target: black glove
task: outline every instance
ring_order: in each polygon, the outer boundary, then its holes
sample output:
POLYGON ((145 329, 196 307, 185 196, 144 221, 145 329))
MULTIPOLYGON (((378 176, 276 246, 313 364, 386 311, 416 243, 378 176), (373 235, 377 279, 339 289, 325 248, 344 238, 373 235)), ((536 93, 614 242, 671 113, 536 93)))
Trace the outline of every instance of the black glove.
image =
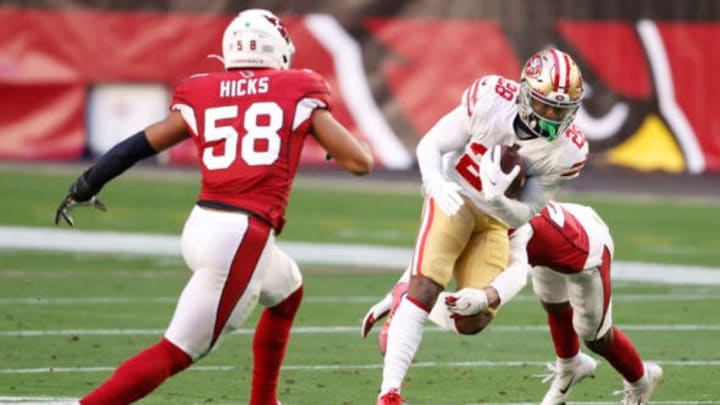
POLYGON ((69 213, 75 206, 91 206, 103 211, 107 210, 106 206, 96 198, 95 194, 100 191, 90 185, 87 180, 87 176, 90 169, 81 174, 71 186, 68 193, 59 206, 56 211, 55 220, 55 224, 58 225, 62 217, 70 226, 74 226, 74 222, 69 213))

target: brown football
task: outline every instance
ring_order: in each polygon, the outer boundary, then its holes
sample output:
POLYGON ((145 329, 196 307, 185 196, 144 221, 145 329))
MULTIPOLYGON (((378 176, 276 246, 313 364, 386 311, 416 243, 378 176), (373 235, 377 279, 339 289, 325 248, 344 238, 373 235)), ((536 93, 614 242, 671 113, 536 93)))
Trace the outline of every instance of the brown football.
POLYGON ((526 175, 526 168, 523 160, 518 151, 520 149, 519 145, 502 145, 501 150, 501 158, 500 165, 503 172, 508 173, 512 170, 515 165, 520 165, 520 171, 517 176, 507 189, 505 195, 509 198, 514 199, 518 199, 522 192, 525 183, 526 175))
POLYGON ((454 319, 455 326, 458 332, 459 333, 465 335, 473 335, 478 333, 484 329, 495 317, 491 314, 485 311, 481 311, 473 315, 463 316, 459 316, 454 319))

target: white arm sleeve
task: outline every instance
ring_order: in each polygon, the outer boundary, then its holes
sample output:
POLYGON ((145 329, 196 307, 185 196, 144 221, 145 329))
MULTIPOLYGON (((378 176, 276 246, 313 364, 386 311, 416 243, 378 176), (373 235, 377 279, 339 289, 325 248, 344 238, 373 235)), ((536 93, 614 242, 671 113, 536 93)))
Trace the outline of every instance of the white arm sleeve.
POLYGON ((462 149, 468 141, 469 135, 465 132, 464 127, 465 113, 462 106, 458 106, 439 120, 423 137, 418 144, 416 151, 416 155, 422 179, 426 180, 435 176, 442 175, 443 163, 442 158, 444 154, 448 152, 462 149))
POLYGON ((541 211, 548 202, 555 197, 560 186, 560 182, 554 180, 554 176, 545 176, 541 177, 529 177, 526 182, 520 200, 510 199, 503 195, 487 202, 497 211, 498 218, 513 228, 518 228, 529 221, 535 215, 541 211))
POLYGON ((530 268, 528 261, 526 248, 529 240, 533 234, 533 228, 529 225, 524 225, 516 230, 511 236, 510 241, 510 262, 508 267, 495 278, 490 284, 497 292, 500 299, 500 307, 509 301, 521 291, 527 283, 528 273, 530 268))

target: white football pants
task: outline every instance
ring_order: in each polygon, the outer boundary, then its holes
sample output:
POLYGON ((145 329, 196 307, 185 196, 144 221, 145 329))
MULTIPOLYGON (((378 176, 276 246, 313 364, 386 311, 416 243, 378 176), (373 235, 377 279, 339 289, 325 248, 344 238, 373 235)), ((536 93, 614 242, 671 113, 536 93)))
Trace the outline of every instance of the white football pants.
POLYGON ((569 274, 557 272, 549 268, 541 266, 534 266, 531 272, 534 293, 545 303, 560 303, 568 301, 573 309, 573 327, 577 334, 584 340, 593 341, 604 335, 612 326, 612 310, 610 276, 610 267, 611 255, 607 249, 603 261, 599 266, 585 269, 581 272, 569 274))
POLYGON ((195 206, 185 224, 182 236, 182 253, 186 263, 193 273, 181 294, 165 337, 196 360, 208 353, 222 336, 240 327, 250 314, 258 302, 263 306, 272 307, 280 303, 302 285, 302 277, 296 263, 276 245, 274 234, 269 225, 244 213, 213 210, 195 206))

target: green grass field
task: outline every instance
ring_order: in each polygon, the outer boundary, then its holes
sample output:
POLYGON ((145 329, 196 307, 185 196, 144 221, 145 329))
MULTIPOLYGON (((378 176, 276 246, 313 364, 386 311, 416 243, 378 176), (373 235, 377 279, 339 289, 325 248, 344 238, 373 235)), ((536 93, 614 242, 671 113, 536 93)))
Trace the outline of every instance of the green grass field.
MULTIPOLYGON (((180 258, 80 254, 0 250, 0 403, 51 402, 81 396, 105 379, 120 362, 160 338, 173 312, 174 302, 189 274, 180 258)), ((373 404, 382 373, 375 332, 366 341, 359 337, 359 323, 367 308, 388 290, 400 272, 384 272, 336 266, 303 267, 307 292, 297 319, 280 385, 283 405, 320 404, 373 404)), ((536 376, 545 372, 544 364, 554 357, 542 310, 528 287, 516 300, 506 305, 488 331, 468 338, 428 329, 403 390, 410 404, 538 403, 546 388, 536 376)), ((644 359, 660 361, 665 371, 665 380, 654 399, 661 404, 720 404, 720 285, 667 285, 618 281, 614 287, 614 321, 631 337, 644 359)), ((415 186, 375 186, 350 182, 349 176, 336 182, 299 181, 291 199, 287 226, 280 240, 368 244, 410 247, 414 239, 421 201, 415 186)), ((630 204, 615 196, 563 196, 567 199, 593 205, 612 227, 618 260, 699 265, 720 268, 720 206, 710 203, 646 200, 630 204)), ((198 190, 193 172, 165 174, 140 171, 111 183, 100 195, 109 208, 107 214, 79 209, 73 212, 80 230, 105 230, 178 234, 198 190)), ((211 355, 166 383, 140 403, 147 404, 241 404, 247 401, 250 374, 252 330, 257 314, 240 333, 227 337, 211 355)), ((68 170, 30 171, 7 169, 0 173, 0 188, 3 192, 0 226, 50 227, 56 206, 77 173, 68 170)), ((571 402, 608 403, 620 401, 612 392, 621 388, 620 377, 604 362, 594 378, 575 387, 571 402)))

